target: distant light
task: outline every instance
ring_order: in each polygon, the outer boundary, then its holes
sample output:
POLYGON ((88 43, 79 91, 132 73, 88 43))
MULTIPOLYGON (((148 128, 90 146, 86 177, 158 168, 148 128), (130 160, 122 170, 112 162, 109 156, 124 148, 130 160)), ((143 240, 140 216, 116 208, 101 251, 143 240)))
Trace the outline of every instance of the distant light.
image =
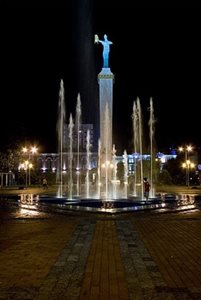
POLYGON ((34 155, 37 151, 38 150, 36 146, 32 146, 34 147, 31 147, 31 151, 34 155))
POLYGON ((161 162, 164 163, 165 163, 165 157, 161 157, 161 162))
POLYGON ((22 151, 24 152, 22 153, 27 153, 28 150, 27 147, 23 147, 22 151))
POLYGON ((190 145, 188 146, 187 147, 187 151, 192 151, 192 146, 190 145))

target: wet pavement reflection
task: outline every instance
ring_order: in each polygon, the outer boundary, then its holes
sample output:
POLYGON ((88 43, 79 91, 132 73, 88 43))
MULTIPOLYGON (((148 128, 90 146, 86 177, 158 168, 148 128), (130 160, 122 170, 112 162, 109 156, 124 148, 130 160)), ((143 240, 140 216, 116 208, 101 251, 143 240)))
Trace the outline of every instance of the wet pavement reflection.
POLYGON ((18 200, 14 199, 1 197, 0 200, 0 220, 2 220, 10 218, 27 218, 25 219, 34 218, 47 218, 48 216, 47 212, 42 211, 38 208, 36 203, 22 203, 18 200))

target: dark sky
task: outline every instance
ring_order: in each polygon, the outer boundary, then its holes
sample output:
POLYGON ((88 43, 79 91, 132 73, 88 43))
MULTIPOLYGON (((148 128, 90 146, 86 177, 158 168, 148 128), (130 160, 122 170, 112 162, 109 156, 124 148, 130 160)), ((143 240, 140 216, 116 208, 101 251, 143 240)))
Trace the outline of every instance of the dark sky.
POLYGON ((19 1, 2 3, 0 71, 1 75, 0 88, 1 106, 0 129, 0 147, 5 146, 9 140, 36 142, 43 152, 56 151, 56 127, 59 86, 61 77, 64 81, 67 116, 75 111, 77 93, 81 92, 81 98, 84 122, 98 124, 98 95, 97 74, 101 71, 102 63, 102 46, 93 44, 95 32, 102 38, 105 32, 113 43, 110 54, 110 67, 115 76, 113 106, 114 104, 114 142, 121 153, 125 148, 132 152, 132 124, 131 120, 133 101, 140 97, 144 121, 145 139, 148 132, 147 124, 149 115, 148 110, 150 97, 153 98, 154 110, 156 121, 156 142, 160 151, 168 151, 169 147, 189 143, 196 145, 201 145, 200 127, 200 113, 199 104, 201 97, 200 80, 201 58, 200 34, 201 28, 201 21, 197 10, 193 8, 185 8, 137 7, 129 6, 126 2, 121 5, 111 1, 109 7, 98 1, 85 0, 81 1, 75 0, 62 5, 48 2, 43 5, 36 1, 27 1, 29 5, 19 1))

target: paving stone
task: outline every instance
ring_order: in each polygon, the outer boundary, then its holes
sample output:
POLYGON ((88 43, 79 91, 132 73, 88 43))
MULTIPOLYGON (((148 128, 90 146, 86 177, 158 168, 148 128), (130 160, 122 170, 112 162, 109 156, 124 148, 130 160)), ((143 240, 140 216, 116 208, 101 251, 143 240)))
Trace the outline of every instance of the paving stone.
MULTIPOLYGON (((68 295, 68 299, 77 299, 79 295, 79 287, 84 270, 84 268, 90 247, 91 240, 93 235, 94 227, 90 222, 86 222, 82 225, 78 225, 71 239, 61 255, 58 260, 52 268, 49 277, 55 279, 53 287, 48 297, 54 299, 65 299, 68 295), (83 247, 85 248, 85 251, 82 251, 83 247), (71 254, 76 252, 78 254, 71 254), (80 254, 78 251, 79 248, 80 254)), ((41 288, 37 297, 40 299, 44 289, 49 282, 48 277, 43 284, 41 288)))
MULTIPOLYGON (((133 226, 127 221, 122 221, 117 223, 117 228, 119 237, 119 241, 120 245, 125 268, 128 286, 130 299, 147 299, 159 299, 155 288, 155 284, 158 280, 154 280, 152 274, 156 273, 160 276, 159 270, 157 266, 154 262, 150 255, 145 246, 138 235, 134 230, 133 226), (131 239, 135 240, 135 247, 131 247, 128 245, 133 245, 131 239), (135 290, 135 295, 133 294, 135 290)), ((161 276, 160 277, 160 284, 164 286, 166 285, 161 276)), ((170 297, 175 298, 171 293, 170 297)))

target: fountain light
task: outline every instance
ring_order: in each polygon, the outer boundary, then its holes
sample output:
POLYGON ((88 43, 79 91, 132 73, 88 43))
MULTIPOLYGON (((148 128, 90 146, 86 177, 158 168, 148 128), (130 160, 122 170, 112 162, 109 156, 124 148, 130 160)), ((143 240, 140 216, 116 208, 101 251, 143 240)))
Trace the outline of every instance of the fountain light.
POLYGON ((33 168, 33 164, 31 163, 29 163, 28 166, 29 169, 32 169, 33 168))

